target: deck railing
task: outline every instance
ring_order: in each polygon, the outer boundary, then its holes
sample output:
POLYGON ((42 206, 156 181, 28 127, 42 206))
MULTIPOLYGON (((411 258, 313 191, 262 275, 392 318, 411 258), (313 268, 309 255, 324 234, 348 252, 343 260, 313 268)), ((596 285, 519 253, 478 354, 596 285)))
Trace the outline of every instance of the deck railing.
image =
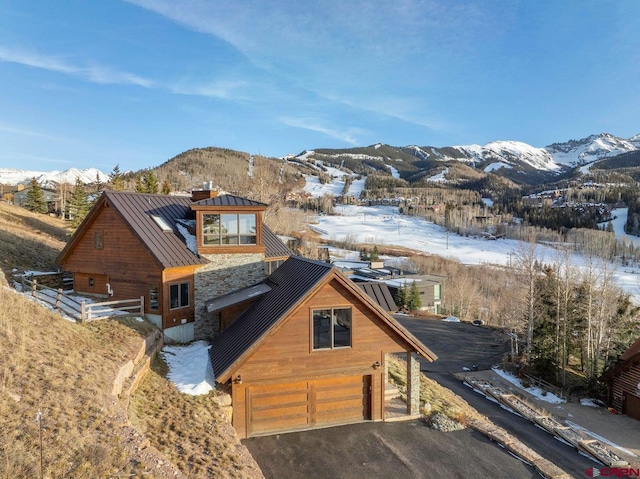
POLYGON ((23 292, 31 291, 31 295, 74 318, 81 323, 102 319, 112 316, 115 311, 119 311, 130 314, 137 314, 144 317, 144 296, 135 299, 119 300, 99 302, 88 302, 83 300, 79 300, 64 294, 62 289, 54 289, 38 284, 37 279, 30 279, 23 277, 22 282, 23 292))

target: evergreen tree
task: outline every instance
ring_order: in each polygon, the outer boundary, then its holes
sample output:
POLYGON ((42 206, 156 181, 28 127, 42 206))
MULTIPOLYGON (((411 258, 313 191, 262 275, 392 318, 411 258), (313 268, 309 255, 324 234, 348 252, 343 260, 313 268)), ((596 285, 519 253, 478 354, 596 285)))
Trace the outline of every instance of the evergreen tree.
POLYGON ((104 186, 100 178, 100 174, 98 171, 96 174, 96 178, 93 185, 94 191, 96 195, 97 198, 103 190, 104 186))
POLYGON ((407 301, 408 297, 406 286, 403 282, 402 286, 397 289, 395 298, 394 298, 397 306, 401 308, 406 308, 407 306, 407 301))
POLYGON ((30 211, 44 214, 48 212, 48 206, 45 199, 44 193, 42 190, 35 177, 30 181, 26 195, 24 205, 24 207, 30 211))
POLYGON ((359 257, 361 261, 369 261, 370 259, 370 257, 367 249, 365 248, 363 248, 360 252, 360 253, 359 257))
POLYGON ((373 249, 370 255, 370 260, 373 261, 378 261, 379 259, 379 251, 377 247, 377 245, 374 245, 373 249))
POLYGON ((410 310, 419 310, 422 306, 419 289, 418 290, 417 282, 413 281, 409 290, 407 294, 407 305, 410 310))
POLYGON ((157 194, 159 190, 159 186, 158 179, 154 171, 150 169, 145 173, 144 180, 146 193, 150 193, 157 194))
POLYGON ((135 191, 139 193, 146 193, 146 187, 144 179, 142 174, 138 174, 136 178, 136 182, 135 191))
POLYGON ((79 178, 77 178, 73 192, 68 205, 69 228, 74 231, 83 221, 90 209, 90 205, 87 193, 85 189, 85 186, 79 178))
POLYGON ((164 182, 163 180, 162 188, 161 190, 162 194, 166 195, 170 194, 172 190, 171 185, 168 178, 165 178, 164 182))
POLYGON ((119 165, 116 165, 110 175, 110 179, 111 187, 114 191, 120 191, 124 190, 125 185, 124 178, 121 172, 120 173, 119 165))

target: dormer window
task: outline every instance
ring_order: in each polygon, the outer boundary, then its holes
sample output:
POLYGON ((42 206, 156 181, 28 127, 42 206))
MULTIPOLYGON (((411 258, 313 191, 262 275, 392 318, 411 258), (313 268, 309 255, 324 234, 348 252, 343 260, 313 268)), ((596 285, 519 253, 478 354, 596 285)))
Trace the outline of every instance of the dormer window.
POLYGON ((202 214, 202 244, 206 246, 252 245, 257 244, 256 214, 247 214, 226 213, 222 214, 202 214))

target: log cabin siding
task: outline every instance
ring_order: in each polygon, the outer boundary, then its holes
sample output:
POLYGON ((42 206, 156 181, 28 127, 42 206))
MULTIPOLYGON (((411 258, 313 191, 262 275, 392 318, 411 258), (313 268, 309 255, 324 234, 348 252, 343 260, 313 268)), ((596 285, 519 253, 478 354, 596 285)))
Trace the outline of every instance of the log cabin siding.
POLYGON ((633 403, 630 411, 628 405, 624 405, 626 394, 627 398, 631 395, 640 396, 640 389, 637 388, 640 383, 640 357, 637 362, 628 369, 623 370, 617 375, 613 377, 611 381, 612 401, 612 405, 619 413, 623 413, 640 420, 640 411, 635 408, 633 403))

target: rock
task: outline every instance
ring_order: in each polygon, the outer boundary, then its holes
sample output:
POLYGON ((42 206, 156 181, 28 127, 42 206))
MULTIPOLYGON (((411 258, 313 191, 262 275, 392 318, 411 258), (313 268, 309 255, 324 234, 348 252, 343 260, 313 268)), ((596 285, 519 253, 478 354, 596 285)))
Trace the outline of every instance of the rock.
POLYGON ((448 417, 441 413, 436 413, 430 417, 428 422, 430 427, 436 430, 444 432, 450 432, 465 429, 464 425, 448 417))

